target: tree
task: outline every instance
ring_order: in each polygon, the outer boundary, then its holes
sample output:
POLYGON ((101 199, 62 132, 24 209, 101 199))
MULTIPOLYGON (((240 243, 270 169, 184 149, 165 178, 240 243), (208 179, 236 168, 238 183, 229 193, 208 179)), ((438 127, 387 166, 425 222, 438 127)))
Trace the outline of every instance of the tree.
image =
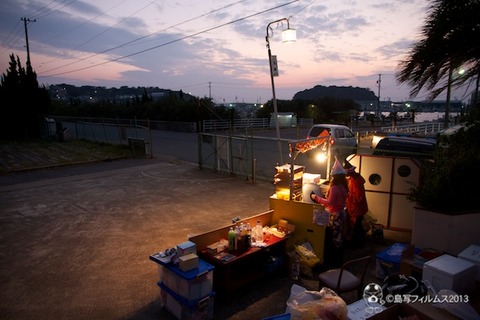
POLYGON ((21 138, 40 138, 44 129, 45 123, 44 118, 47 113, 50 101, 48 92, 44 87, 39 88, 36 74, 32 68, 28 60, 26 69, 22 67, 19 57, 11 54, 7 73, 2 75, 0 85, 0 98, 2 102, 2 113, 4 120, 0 130, 0 138, 4 139, 21 138))
POLYGON ((478 21, 480 14, 480 0, 431 0, 430 12, 421 31, 421 38, 412 48, 407 59, 401 62, 399 66, 401 70, 397 74, 397 82, 402 83, 408 83, 412 88, 410 92, 411 97, 415 97, 423 88, 429 91, 431 100, 447 89, 458 87, 479 75, 480 71, 480 25, 478 21), (461 67, 467 71, 460 77, 452 77, 452 72, 461 67))
MULTIPOLYGON (((397 80, 401 83, 405 82, 412 86, 411 97, 415 96, 423 89, 430 91, 431 100, 447 89, 446 124, 448 124, 448 109, 450 89, 461 86, 471 79, 477 78, 480 73, 480 25, 478 18, 480 14, 480 0, 431 0, 432 2, 429 15, 422 30, 422 38, 412 49, 407 60, 400 64, 401 70, 397 75, 397 80), (467 71, 460 77, 453 77, 455 70, 461 67, 467 71)), ((424 175, 418 187, 413 188, 410 198, 429 209, 438 209, 454 212, 478 209, 478 192, 473 183, 480 178, 480 174, 475 170, 480 164, 480 141, 477 137, 480 133, 480 123, 474 124, 450 136, 439 136, 434 161, 427 163, 423 169, 424 175)))
POLYGON ((480 134, 480 123, 477 122, 463 128, 451 135, 439 135, 439 143, 443 146, 436 149, 433 162, 426 162, 423 171, 422 183, 419 186, 412 188, 412 192, 409 198, 426 208, 447 212, 454 212, 476 210, 480 209, 480 204, 478 200, 478 190, 475 186, 476 182, 480 179, 480 171, 476 169, 480 166, 480 139, 477 138, 480 134))

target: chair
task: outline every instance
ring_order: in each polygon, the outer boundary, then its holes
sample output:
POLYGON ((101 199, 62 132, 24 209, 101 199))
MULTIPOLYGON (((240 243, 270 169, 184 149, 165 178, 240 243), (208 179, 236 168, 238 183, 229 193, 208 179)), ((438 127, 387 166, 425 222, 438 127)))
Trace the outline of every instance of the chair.
POLYGON ((364 280, 365 276, 370 260, 371 256, 366 256, 355 259, 345 262, 341 268, 331 269, 318 275, 319 283, 319 290, 323 287, 327 287, 333 290, 338 294, 339 294, 355 290, 357 290, 358 298, 360 300, 363 294, 364 280))

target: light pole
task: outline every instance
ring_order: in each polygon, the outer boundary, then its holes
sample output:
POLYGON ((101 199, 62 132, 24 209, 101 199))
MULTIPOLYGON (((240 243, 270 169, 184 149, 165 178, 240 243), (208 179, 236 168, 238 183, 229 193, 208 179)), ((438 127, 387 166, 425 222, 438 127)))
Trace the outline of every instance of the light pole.
POLYGON ((290 29, 289 25, 289 21, 287 18, 283 18, 271 22, 267 25, 266 30, 266 45, 268 52, 269 61, 270 67, 270 72, 272 91, 272 99, 274 111, 274 117, 276 129, 276 136, 277 140, 280 159, 280 163, 283 164, 282 150, 280 138, 280 131, 278 117, 278 111, 275 90, 274 77, 279 75, 278 74, 276 55, 272 57, 269 40, 270 36, 270 30, 273 37, 273 30, 271 27, 272 24, 278 24, 283 21, 287 21, 287 29, 282 32, 282 42, 290 43, 296 41, 296 32, 294 29, 290 29))

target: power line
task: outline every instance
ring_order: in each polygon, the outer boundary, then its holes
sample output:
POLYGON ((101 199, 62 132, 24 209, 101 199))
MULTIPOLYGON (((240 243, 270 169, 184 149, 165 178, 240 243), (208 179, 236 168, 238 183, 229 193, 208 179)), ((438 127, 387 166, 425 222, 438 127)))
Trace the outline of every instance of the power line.
MULTIPOLYGON (((49 15, 58 10, 67 7, 77 0, 64 0, 58 3, 54 0, 53 0, 46 5, 44 5, 33 12, 33 13, 29 15, 36 18, 33 21, 40 19, 49 15), (66 1, 70 1, 70 2, 57 9, 56 8, 60 6, 66 1), (49 8, 51 4, 55 4, 53 8, 49 8)), ((3 53, 7 50, 13 48, 14 46, 20 39, 21 28, 16 31, 15 38, 16 38, 14 42, 10 44, 8 43, 11 41, 12 35, 17 27, 18 27, 20 22, 17 22, 14 28, 7 38, 3 41, 8 48, 5 48, 0 52, 3 53)))
MULTIPOLYGON (((99 18, 100 17, 105 15, 105 12, 102 11, 97 15, 88 20, 86 20, 83 22, 67 30, 49 38, 42 40, 43 41, 49 41, 55 39, 71 32, 81 27, 86 24, 91 22, 99 18)), ((129 0, 124 0, 107 9, 107 11, 111 10, 117 7, 127 1, 129 0)))
POLYGON ((107 28, 106 29, 87 40, 73 48, 72 50, 75 50, 79 48, 89 42, 93 40, 103 34, 107 32, 116 26, 120 24, 130 17, 143 10, 147 7, 153 4, 157 0, 154 0, 149 3, 128 16, 125 17, 115 24, 107 28))
POLYGON ((20 23, 21 19, 19 20, 18 20, 16 24, 8 36, 3 41, 5 48, 1 51, 2 55, 6 50, 11 49, 13 48, 16 43, 20 40, 20 33, 22 32, 22 28, 20 27, 20 23))
MULTIPOLYGON (((245 1, 247 0, 241 0, 234 3, 212 10, 207 13, 200 15, 190 19, 188 19, 176 24, 161 30, 135 39, 119 45, 109 49, 104 50, 98 53, 92 54, 86 57, 77 60, 67 64, 57 67, 44 71, 45 72, 49 72, 57 70, 89 59, 102 54, 130 45, 144 39, 168 30, 177 27, 186 23, 194 21, 211 14, 217 12, 245 1)), ((51 59, 47 64, 52 61, 55 59, 51 59)))
POLYGON ((155 46, 126 55, 103 62, 99 63, 86 67, 76 69, 55 74, 48 75, 44 75, 41 77, 51 76, 55 76, 72 73, 89 69, 127 58, 134 56, 156 49, 190 38, 227 26, 265 13, 291 4, 300 1, 298 0, 294 0, 268 9, 249 15, 228 22, 188 35, 163 43, 159 45, 155 46))
POLYGON ((47 16, 52 14, 57 11, 66 7, 69 6, 77 0, 64 0, 57 3, 56 1, 52 1, 47 5, 44 6, 39 9, 38 9, 30 16, 34 16, 37 19, 41 19, 47 16), (48 8, 51 4, 55 4, 52 8, 48 8), (34 15, 38 12, 38 17, 34 15), (69 3, 63 4, 68 1, 70 1, 69 3))

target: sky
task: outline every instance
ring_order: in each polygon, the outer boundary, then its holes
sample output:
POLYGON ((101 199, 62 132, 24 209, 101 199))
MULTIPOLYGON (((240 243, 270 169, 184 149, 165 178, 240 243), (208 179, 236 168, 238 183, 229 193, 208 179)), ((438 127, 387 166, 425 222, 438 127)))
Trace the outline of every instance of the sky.
MULTIPOLYGON (((216 102, 264 103, 272 98, 272 88, 266 43, 267 29, 269 25, 268 38, 272 54, 277 56, 279 76, 274 78, 276 99, 292 99, 295 93, 318 85, 329 86, 351 86, 371 89, 381 100, 404 101, 409 99, 409 87, 396 82, 395 75, 399 70, 399 63, 407 58, 409 50, 418 40, 430 3, 426 0, 272 0, 268 1, 248 0, 37 0, 1 0, 0 5, 0 73, 6 73, 11 53, 19 56, 24 66, 27 59, 25 28, 25 19, 27 23, 30 59, 40 84, 47 85, 65 83, 79 86, 88 85, 108 87, 141 86, 178 90, 200 97, 210 97, 216 102), (289 27, 297 31, 296 43, 282 43, 281 32, 288 27, 285 19, 280 24, 271 22, 288 17, 289 27)), ((424 100, 428 95, 420 94, 414 100, 424 100)), ((453 98, 460 98, 462 92, 453 92, 453 98)))

